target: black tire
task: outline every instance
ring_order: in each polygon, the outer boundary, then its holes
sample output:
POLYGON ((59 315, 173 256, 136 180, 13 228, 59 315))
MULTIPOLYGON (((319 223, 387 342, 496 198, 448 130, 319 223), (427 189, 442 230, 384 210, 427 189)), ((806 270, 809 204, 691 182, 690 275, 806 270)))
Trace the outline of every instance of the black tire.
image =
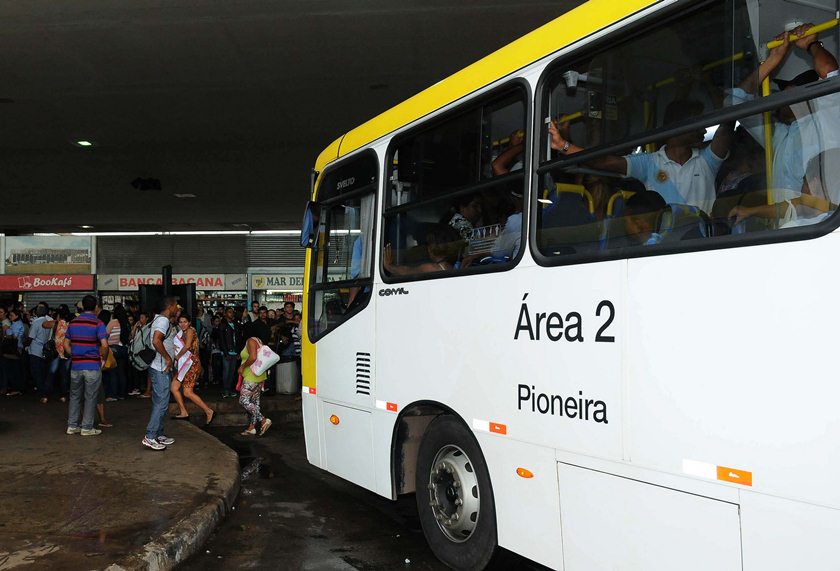
POLYGON ((491 483, 485 460, 475 438, 462 422, 450 415, 442 415, 433 421, 426 430, 419 449, 416 476, 416 498, 420 522, 426 539, 437 558, 451 568, 464 571, 482 570, 488 565, 496 552, 497 538, 495 507, 491 483))

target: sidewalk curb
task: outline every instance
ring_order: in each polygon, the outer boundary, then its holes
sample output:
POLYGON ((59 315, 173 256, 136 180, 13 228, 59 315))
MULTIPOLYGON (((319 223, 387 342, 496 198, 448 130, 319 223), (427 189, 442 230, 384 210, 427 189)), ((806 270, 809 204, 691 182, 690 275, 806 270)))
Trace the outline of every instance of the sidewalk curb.
POLYGON ((239 461, 236 452, 208 433, 196 426, 189 425, 189 429, 198 432, 218 446, 226 449, 230 462, 217 468, 219 475, 207 490, 205 504, 175 523, 159 537, 144 545, 142 552, 129 555, 121 564, 111 565, 106 571, 169 571, 199 551, 219 524, 229 515, 240 490, 240 478, 239 461))

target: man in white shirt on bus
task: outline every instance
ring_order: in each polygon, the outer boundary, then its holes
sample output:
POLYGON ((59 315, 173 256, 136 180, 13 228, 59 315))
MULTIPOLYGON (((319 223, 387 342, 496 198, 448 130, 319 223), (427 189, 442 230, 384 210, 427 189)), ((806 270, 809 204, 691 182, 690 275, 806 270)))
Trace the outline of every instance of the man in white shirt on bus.
MULTIPOLYGON (((716 196, 714 183, 717 172, 728 155, 733 139, 734 123, 719 125, 709 146, 703 146, 706 130, 701 128, 668 138, 660 149, 653 153, 636 153, 623 156, 611 155, 598 158, 588 163, 597 168, 614 172, 626 177, 636 178, 643 183, 648 190, 657 192, 669 204, 685 204, 695 206, 707 213, 711 211, 716 196)), ((677 123, 703 113, 703 103, 684 99, 671 102, 665 110, 664 125, 677 123)), ((551 138, 551 148, 563 154, 573 154, 584 150, 563 137, 553 121, 549 127, 551 138)))

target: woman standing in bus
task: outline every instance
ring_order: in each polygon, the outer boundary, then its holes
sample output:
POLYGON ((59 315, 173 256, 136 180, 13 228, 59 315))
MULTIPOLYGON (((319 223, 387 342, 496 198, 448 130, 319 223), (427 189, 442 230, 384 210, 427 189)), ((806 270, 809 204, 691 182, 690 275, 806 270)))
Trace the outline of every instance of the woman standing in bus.
POLYGON ((241 388, 239 401, 249 414, 250 422, 247 428, 240 434, 244 436, 256 435, 256 424, 260 423, 259 435, 263 436, 272 423, 270 419, 263 416, 260 410, 260 399, 263 383, 267 377, 266 373, 257 376, 251 371, 250 366, 256 360, 259 349, 262 344, 260 340, 250 336, 240 354, 242 363, 239 369, 239 374, 242 378, 241 388))
POLYGON ((180 420, 189 420, 189 414, 185 406, 184 396, 195 404, 206 414, 206 426, 210 425, 214 417, 214 412, 194 391, 195 384, 201 373, 202 368, 200 363, 198 337, 195 329, 192 325, 190 316, 186 313, 181 313, 178 319, 178 326, 180 330, 174 338, 176 370, 171 383, 170 390, 179 408, 179 414, 173 418, 180 420), (180 393, 183 387, 183 395, 180 393))

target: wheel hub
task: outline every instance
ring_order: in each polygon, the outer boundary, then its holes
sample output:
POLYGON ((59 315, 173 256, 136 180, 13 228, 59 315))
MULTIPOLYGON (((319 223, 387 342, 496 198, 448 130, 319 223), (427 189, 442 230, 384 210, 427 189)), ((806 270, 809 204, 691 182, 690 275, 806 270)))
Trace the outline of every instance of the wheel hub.
POLYGON ((469 458, 459 447, 450 445, 442 448, 437 454, 431 468, 428 488, 432 512, 440 528, 446 537, 455 542, 464 542, 470 537, 478 521, 480 504, 477 479, 469 458))

